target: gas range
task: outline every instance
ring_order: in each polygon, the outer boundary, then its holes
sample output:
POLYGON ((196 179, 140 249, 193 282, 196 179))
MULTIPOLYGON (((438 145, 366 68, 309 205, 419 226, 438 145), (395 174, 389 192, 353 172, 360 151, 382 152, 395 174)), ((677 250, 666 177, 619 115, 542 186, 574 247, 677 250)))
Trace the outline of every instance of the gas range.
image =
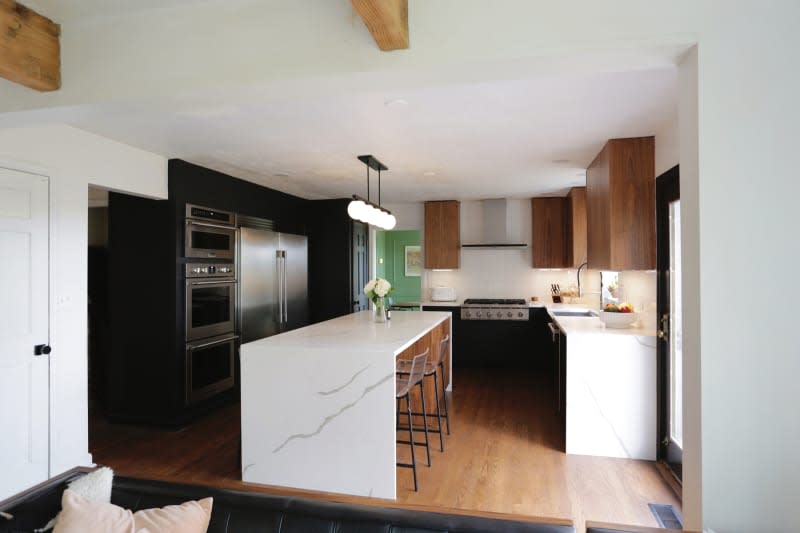
POLYGON ((461 320, 502 320, 525 321, 529 320, 529 315, 528 306, 525 299, 466 299, 461 307, 461 320))

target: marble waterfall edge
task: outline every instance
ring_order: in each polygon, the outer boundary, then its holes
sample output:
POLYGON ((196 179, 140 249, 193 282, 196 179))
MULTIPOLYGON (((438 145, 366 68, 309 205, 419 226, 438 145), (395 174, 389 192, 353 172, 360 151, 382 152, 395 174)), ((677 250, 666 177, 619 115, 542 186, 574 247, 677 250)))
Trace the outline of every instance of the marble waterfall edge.
POLYGON ((282 358, 267 356, 252 358, 242 376, 242 480, 274 485, 395 499, 395 459, 387 462, 386 457, 395 458, 394 403, 394 359, 372 352, 351 353, 345 365, 338 357, 331 357, 321 348, 294 350, 282 358), (248 379, 263 382, 245 385, 248 379))

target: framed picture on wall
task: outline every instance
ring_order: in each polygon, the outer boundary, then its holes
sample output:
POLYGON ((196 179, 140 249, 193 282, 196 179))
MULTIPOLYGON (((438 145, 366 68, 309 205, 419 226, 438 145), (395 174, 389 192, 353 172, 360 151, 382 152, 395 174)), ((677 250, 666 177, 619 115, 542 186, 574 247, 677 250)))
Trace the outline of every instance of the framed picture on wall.
POLYGON ((406 277, 417 277, 421 276, 421 267, 422 263, 421 250, 421 246, 417 245, 407 245, 404 249, 405 252, 404 257, 404 273, 406 277))

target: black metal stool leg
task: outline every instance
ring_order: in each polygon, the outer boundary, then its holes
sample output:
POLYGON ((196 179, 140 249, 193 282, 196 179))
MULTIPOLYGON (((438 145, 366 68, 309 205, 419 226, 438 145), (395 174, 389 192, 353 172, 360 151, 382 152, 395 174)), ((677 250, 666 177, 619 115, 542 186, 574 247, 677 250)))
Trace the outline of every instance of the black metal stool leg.
POLYGON ((425 399, 423 382, 422 379, 419 383, 421 395, 422 410, 423 416, 423 420, 425 439, 424 443, 426 448, 427 460, 427 466, 431 467, 431 462, 428 431, 427 419, 427 415, 425 403, 425 399))
POLYGON ((450 435, 450 430, 449 415, 447 399, 446 392, 447 394, 443 365, 441 364, 439 365, 442 370, 441 378, 442 384, 442 389, 444 401, 444 408, 445 418, 447 430, 447 434, 450 435))
POLYGON ((409 437, 411 453, 411 459, 414 487, 415 492, 418 491, 416 468, 414 437, 413 436, 413 425, 412 421, 410 397, 410 391, 406 394, 407 410, 409 421, 409 437))
POLYGON ((433 372, 434 388, 435 395, 436 401, 436 413, 438 424, 437 426, 439 435, 440 445, 440 451, 444 453, 444 441, 442 423, 442 418, 440 408, 438 389, 437 383, 438 383, 437 375, 438 373, 438 368, 435 367, 433 372))

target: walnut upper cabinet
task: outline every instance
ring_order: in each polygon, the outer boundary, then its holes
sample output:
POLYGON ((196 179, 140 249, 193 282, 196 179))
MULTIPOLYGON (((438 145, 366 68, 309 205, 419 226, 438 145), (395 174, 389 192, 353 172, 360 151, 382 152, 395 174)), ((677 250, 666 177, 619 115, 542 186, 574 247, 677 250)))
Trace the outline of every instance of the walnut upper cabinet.
POLYGON ((567 228, 567 250, 566 263, 567 267, 577 268, 585 261, 587 261, 587 225, 586 202, 586 187, 575 187, 570 190, 566 200, 567 228))
POLYGON ((460 203, 456 201, 431 201, 425 202, 424 251, 424 265, 426 269, 456 269, 460 267, 460 203))
POLYGON ((532 268, 567 268, 579 266, 586 259, 586 196, 584 187, 574 187, 566 198, 558 197, 532 198, 532 268))
POLYGON ((586 205, 588 230, 587 247, 589 267, 593 269, 618 271, 655 269, 656 263, 655 194, 655 141, 653 136, 609 140, 587 170, 586 205))
POLYGON ((531 202, 532 216, 532 268, 566 268, 567 248, 566 202, 564 197, 545 197, 543 198, 532 198, 531 202))

